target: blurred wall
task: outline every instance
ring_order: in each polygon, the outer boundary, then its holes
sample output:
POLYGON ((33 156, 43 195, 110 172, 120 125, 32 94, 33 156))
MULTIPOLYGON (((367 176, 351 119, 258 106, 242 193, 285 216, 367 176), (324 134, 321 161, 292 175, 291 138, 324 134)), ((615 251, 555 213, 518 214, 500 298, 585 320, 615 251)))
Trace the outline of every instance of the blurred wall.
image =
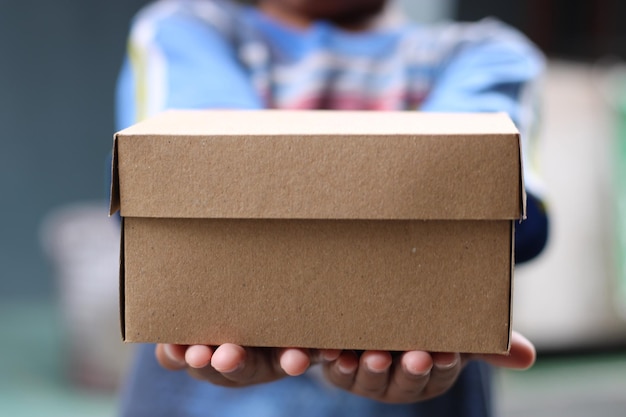
POLYGON ((113 87, 124 49, 129 19, 145 0, 114 0, 104 1, 82 0, 0 0, 0 244, 0 298, 46 295, 54 286, 38 240, 38 230, 43 217, 51 210, 70 202, 105 198, 105 159, 110 147, 113 130, 113 87))
POLYGON ((626 2, 615 0, 512 0, 497 2, 486 0, 456 0, 457 6, 455 12, 460 20, 474 20, 489 16, 494 16, 518 28, 533 40, 548 56, 577 60, 588 60, 610 55, 626 58, 626 26, 622 24, 626 18, 626 2))
POLYGON ((458 0, 457 19, 474 20, 493 15, 518 28, 539 46, 548 57, 548 67, 542 85, 542 110, 538 151, 533 160, 539 165, 546 188, 550 219, 550 238, 547 248, 539 258, 516 269, 514 312, 514 325, 533 341, 540 352, 554 352, 623 348, 626 344, 626 281, 622 262, 626 257, 626 251, 615 243, 617 239, 626 240, 626 230, 616 227, 624 223, 619 217, 617 196, 624 192, 622 179, 618 175, 624 167, 615 154, 619 143, 625 139, 616 129, 624 115, 622 108, 626 95, 626 27, 622 23, 626 18, 626 2, 614 0, 510 0, 506 2, 490 2, 486 0, 458 0))

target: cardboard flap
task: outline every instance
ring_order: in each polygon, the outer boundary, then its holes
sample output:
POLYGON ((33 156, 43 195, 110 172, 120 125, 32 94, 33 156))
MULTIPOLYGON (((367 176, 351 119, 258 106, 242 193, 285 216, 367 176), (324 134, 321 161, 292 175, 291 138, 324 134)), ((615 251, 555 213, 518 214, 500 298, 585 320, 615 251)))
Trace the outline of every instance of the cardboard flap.
MULTIPOLYGON (((520 181, 520 195, 519 199, 520 203, 520 215, 519 219, 524 221, 527 217, 527 197, 524 180, 524 174, 523 160, 521 150, 519 155, 520 159, 519 161, 520 181)), ((521 149, 521 139, 518 133, 518 140, 520 149, 521 149)))
POLYGON ((117 134, 114 149, 111 211, 121 208, 121 216, 175 218, 373 219, 516 219, 524 216, 524 196, 519 139, 519 133, 505 114, 440 114, 409 112, 239 111, 179 111, 166 113, 117 134))
POLYGON ((117 212, 120 208, 119 183, 118 161, 117 142, 117 135, 114 136, 113 144, 111 166, 111 178, 110 193, 109 216, 110 216, 117 212))

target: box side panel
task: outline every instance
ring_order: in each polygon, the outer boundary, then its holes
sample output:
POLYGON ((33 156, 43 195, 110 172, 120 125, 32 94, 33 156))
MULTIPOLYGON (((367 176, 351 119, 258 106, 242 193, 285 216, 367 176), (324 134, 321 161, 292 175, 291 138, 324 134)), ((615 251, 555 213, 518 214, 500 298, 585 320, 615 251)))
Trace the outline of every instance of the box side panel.
POLYGON ((118 138, 118 156, 122 215, 137 217, 186 218, 354 219, 511 219, 520 217, 520 194, 519 143, 516 135, 430 136, 414 136, 222 137, 175 137, 155 136, 118 138))
POLYGON ((199 343, 213 345, 228 342, 256 346, 295 346, 319 348, 453 351, 503 353, 508 347, 510 308, 510 221, 471 221, 451 222, 429 221, 390 221, 173 220, 129 218, 126 222, 126 339, 133 342, 199 343))

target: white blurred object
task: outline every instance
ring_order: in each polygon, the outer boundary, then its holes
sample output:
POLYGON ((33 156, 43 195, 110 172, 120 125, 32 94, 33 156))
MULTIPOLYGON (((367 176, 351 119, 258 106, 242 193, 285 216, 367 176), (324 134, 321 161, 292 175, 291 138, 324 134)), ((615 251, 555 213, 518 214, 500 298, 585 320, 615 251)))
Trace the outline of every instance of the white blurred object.
POLYGON ((413 21, 428 23, 444 20, 450 20, 454 18, 457 0, 397 0, 400 6, 413 21))
POLYGON ((118 307, 119 303, 118 288, 120 233, 118 221, 107 216, 107 204, 102 202, 76 204, 60 208, 46 216, 41 228, 41 239, 44 250, 54 266, 67 334, 69 372, 75 383, 84 387, 112 390, 117 387, 126 366, 129 348, 121 342, 118 307))
POLYGON ((616 115, 597 83, 601 70, 589 64, 553 61, 549 65, 545 86, 545 104, 539 156, 548 194, 548 207, 551 219, 551 235, 547 249, 538 259, 516 270, 514 310, 514 326, 534 341, 540 350, 560 350, 610 347, 626 342, 626 322, 620 313, 620 307, 614 296, 616 280, 614 203, 612 170, 616 115))

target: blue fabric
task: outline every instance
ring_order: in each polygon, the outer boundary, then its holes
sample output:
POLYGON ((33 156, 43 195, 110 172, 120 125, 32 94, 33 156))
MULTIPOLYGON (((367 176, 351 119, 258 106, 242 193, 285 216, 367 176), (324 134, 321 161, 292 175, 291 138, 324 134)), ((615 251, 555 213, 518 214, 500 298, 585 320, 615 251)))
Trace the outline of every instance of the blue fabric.
POLYGON ((532 194, 527 194, 527 219, 520 224, 516 225, 515 242, 515 259, 516 263, 523 263, 531 260, 540 254, 543 250, 548 240, 549 232, 549 219, 545 208, 542 202, 532 194))
POLYGON ((261 108, 262 104, 253 88, 245 71, 237 62, 235 54, 230 44, 205 24, 197 20, 175 16, 162 22, 155 41, 161 45, 166 54, 165 60, 176 65, 170 65, 168 72, 169 84, 176 87, 169 90, 167 108, 261 108), (212 54, 200 53, 205 50, 211 50, 212 54), (187 45, 184 49, 179 48, 180 44, 187 45), (208 90, 203 93, 202 88, 208 90))
POLYGON ((173 372, 162 369, 155 360, 153 345, 141 345, 122 399, 122 417, 200 417, 294 417, 413 417, 426 416, 449 417, 482 417, 491 415, 489 390, 491 374, 486 364, 476 362, 468 365, 453 388, 442 396, 426 402, 404 405, 391 405, 359 397, 337 389, 331 388, 317 378, 306 375, 299 377, 284 379, 277 382, 245 388, 229 388, 217 387, 191 378, 184 372, 173 372))
MULTIPOLYGON (((438 82, 421 109, 427 111, 507 112, 519 128, 524 128, 520 113, 523 108, 520 104, 523 100, 522 92, 529 75, 537 75, 541 73, 543 65, 540 59, 528 59, 534 55, 533 49, 527 44, 495 39, 488 37, 482 41, 461 46, 453 61, 449 62, 437 76, 438 82)), ((498 32, 494 30, 494 36, 498 32)))

